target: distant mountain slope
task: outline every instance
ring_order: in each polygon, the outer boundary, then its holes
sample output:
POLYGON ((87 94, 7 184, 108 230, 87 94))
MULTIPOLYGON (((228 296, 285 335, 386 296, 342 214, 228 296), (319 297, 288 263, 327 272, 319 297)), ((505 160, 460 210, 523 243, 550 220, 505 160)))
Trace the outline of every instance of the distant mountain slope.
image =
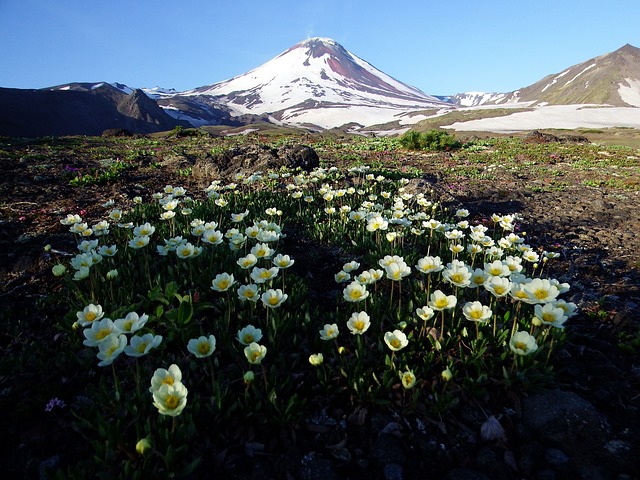
POLYGON ((148 133, 169 130, 178 125, 189 126, 186 122, 179 121, 171 117, 141 90, 134 90, 120 84, 96 83, 72 83, 51 88, 37 90, 0 88, 0 135, 33 137, 42 136, 83 135, 100 135, 105 129, 122 128, 138 133, 148 133))
MULTIPOLYGON (((407 85, 382 72, 351 53, 335 41, 324 38, 312 38, 295 45, 273 59, 253 70, 232 79, 180 93, 180 97, 195 97, 215 99, 216 103, 227 106, 235 116, 247 114, 265 116, 275 122, 298 125, 313 125, 323 128, 337 127, 349 123, 364 125, 392 120, 396 115, 410 111, 438 107, 450 107, 450 105, 413 87, 407 85)), ((161 105, 175 97, 162 96, 161 105)))
POLYGON ((504 93, 493 93, 469 92, 465 94, 458 94, 451 97, 452 102, 461 106, 500 105, 515 103, 562 105, 587 104, 608 105, 622 107, 640 107, 640 48, 627 44, 616 51, 596 57, 568 68, 559 73, 549 75, 531 85, 512 92, 504 93))

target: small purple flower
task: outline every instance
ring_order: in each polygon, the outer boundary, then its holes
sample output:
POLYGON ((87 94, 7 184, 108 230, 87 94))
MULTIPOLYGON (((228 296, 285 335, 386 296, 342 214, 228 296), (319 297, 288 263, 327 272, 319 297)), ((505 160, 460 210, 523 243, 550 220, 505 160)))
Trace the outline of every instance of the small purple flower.
POLYGON ((46 405, 45 407, 45 411, 47 412, 51 412, 54 408, 58 407, 61 408, 65 408, 66 406, 65 402, 57 397, 52 397, 46 405))

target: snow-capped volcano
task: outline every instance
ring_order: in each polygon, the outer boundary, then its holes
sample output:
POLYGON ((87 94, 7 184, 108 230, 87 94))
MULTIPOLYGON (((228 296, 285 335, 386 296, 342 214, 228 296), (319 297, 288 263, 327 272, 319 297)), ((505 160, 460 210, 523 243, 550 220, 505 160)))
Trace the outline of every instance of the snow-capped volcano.
POLYGON ((181 93, 180 97, 214 97, 217 103, 225 105, 235 115, 267 115, 276 122, 299 125, 314 125, 324 128, 336 127, 349 123, 357 123, 364 126, 391 121, 408 112, 433 108, 451 107, 450 105, 413 87, 394 79, 348 51, 334 40, 323 38, 312 38, 295 45, 273 59, 253 70, 228 80, 181 93))

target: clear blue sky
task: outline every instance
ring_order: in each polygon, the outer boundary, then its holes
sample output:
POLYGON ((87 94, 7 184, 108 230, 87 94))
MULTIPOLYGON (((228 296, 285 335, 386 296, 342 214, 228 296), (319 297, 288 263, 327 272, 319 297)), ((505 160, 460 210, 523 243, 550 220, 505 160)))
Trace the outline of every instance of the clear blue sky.
POLYGON ((0 87, 41 88, 71 82, 121 82, 133 87, 163 87, 184 90, 222 81, 252 69, 273 58, 291 46, 311 36, 329 37, 382 71, 429 94, 450 94, 467 91, 509 91, 532 84, 547 75, 619 48, 628 43, 640 48, 640 0, 412 0, 408 1, 350 0, 127 0, 0 0, 0 87))

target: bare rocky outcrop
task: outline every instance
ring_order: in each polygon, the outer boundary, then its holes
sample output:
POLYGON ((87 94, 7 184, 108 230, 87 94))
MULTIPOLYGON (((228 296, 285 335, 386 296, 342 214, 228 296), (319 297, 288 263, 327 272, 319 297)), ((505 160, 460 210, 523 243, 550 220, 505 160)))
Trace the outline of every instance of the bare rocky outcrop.
POLYGON ((229 178, 236 174, 242 174, 249 175, 257 171, 276 170, 282 167, 289 169, 295 169, 299 168, 306 171, 310 171, 319 166, 319 158, 316 152, 311 147, 304 145, 285 145, 278 148, 273 148, 266 145, 253 144, 234 147, 224 152, 197 162, 193 168, 194 176, 202 178, 214 177, 219 178, 229 178))

